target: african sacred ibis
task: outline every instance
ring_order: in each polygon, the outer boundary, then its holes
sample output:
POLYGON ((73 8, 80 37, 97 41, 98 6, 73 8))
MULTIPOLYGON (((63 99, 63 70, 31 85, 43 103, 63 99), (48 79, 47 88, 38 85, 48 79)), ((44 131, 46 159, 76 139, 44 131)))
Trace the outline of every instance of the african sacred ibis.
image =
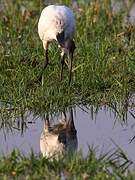
MULTIPOLYGON (((67 55, 69 60, 68 66, 69 68, 69 85, 71 81, 72 67, 73 55, 75 48, 74 36, 75 32, 75 19, 74 15, 72 11, 69 7, 62 5, 50 5, 46 7, 45 7, 41 13, 38 24, 38 30, 39 36, 43 43, 43 46, 45 50, 45 59, 44 66, 43 70, 47 67, 49 59, 48 54, 48 49, 49 43, 53 41, 53 40, 57 42, 61 50, 61 70, 60 79, 62 79, 63 75, 63 67, 65 60, 65 55, 67 55)), ((39 79, 41 80, 42 78, 42 74, 39 79)))

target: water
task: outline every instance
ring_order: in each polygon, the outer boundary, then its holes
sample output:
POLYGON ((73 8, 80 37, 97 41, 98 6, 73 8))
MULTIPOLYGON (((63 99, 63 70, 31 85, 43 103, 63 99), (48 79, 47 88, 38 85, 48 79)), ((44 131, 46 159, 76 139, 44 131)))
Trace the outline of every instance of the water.
MULTIPOLYGON (((98 153, 105 153, 116 148, 116 145, 124 151, 127 155, 129 159, 133 161, 133 168, 135 168, 135 140, 133 140, 130 144, 130 140, 135 136, 135 119, 128 113, 127 119, 127 123, 123 123, 120 121, 115 119, 114 115, 113 113, 109 111, 105 111, 104 109, 99 110, 99 111, 96 116, 92 120, 90 111, 86 112, 79 108, 77 108, 75 113, 74 116, 75 125, 77 130, 78 144, 78 150, 82 150, 84 156, 88 154, 89 147, 93 146, 97 148, 98 153)), ((32 115, 31 114, 27 120, 27 127, 22 135, 21 134, 19 130, 15 129, 11 132, 12 131, 5 132, 5 135, 3 132, 4 129, 1 129, 0 134, 1 143, 0 144, 0 154, 5 153, 3 154, 8 154, 15 148, 16 148, 20 149, 23 153, 24 154, 28 156, 32 149, 35 154, 39 154, 40 153, 39 142, 40 137, 43 127, 43 122, 41 118, 39 117, 34 119, 32 115)))

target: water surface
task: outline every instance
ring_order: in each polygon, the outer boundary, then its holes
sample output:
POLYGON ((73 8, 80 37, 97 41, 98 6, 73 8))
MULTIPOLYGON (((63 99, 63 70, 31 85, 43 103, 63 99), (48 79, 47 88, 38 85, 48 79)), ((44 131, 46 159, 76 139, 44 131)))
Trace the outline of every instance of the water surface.
MULTIPOLYGON (((123 150, 127 155, 129 159, 133 161, 133 165, 135 168, 135 139, 131 143, 130 141, 135 135, 135 120, 128 112, 127 119, 127 123, 123 123, 119 120, 116 120, 114 115, 112 112, 101 109, 92 120, 90 111, 85 112, 83 109, 77 108, 74 114, 74 118, 75 124, 77 130, 78 144, 78 150, 82 150, 84 156, 88 154, 89 146, 91 147, 94 146, 99 154, 108 152, 113 150, 117 146, 123 150)), ((38 117, 33 117, 33 115, 30 115, 27 120, 27 127, 22 135, 19 130, 15 129, 14 128, 12 132, 10 131, 4 133, 3 132, 4 129, 1 129, 0 134, 1 143, 0 144, 0 154, 5 153, 3 154, 8 154, 15 148, 20 149, 22 153, 28 156, 32 149, 35 154, 40 154, 39 141, 40 137, 43 127, 43 123, 42 118, 38 117)))

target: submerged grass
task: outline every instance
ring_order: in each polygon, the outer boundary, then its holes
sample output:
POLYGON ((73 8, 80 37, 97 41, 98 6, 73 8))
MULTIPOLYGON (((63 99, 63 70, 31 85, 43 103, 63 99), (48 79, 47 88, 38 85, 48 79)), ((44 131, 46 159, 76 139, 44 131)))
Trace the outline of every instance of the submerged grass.
MULTIPOLYGON (((75 54, 73 73, 72 84, 70 88, 68 85, 68 70, 66 66, 64 72, 64 80, 60 82, 59 78, 60 72, 59 50, 58 50, 56 45, 50 47, 49 54, 52 64, 48 67, 44 73, 44 83, 43 87, 39 84, 30 84, 31 81, 36 79, 41 72, 44 58, 44 53, 41 42, 38 36, 37 29, 37 24, 43 4, 36 1, 9 1, 7 0, 0 20, 0 91, 0 102, 2 103, 1 112, 7 112, 7 107, 12 106, 12 110, 18 111, 16 110, 24 111, 27 109, 39 113, 49 112, 51 114, 62 110, 70 105, 75 105, 82 104, 87 106, 92 105, 98 106, 101 105, 107 105, 113 108, 119 109, 119 112, 126 112, 125 106, 129 107, 129 99, 133 92, 134 94, 135 80, 135 71, 134 54, 133 50, 135 46, 134 35, 134 29, 132 29, 130 42, 128 42, 128 37, 129 33, 127 29, 122 27, 122 15, 113 18, 109 15, 110 11, 110 4, 103 1, 99 7, 94 2, 82 4, 83 11, 80 16, 76 15, 76 22, 77 26, 76 31, 76 44, 77 48, 75 54), (118 35, 123 31, 125 35, 118 35)), ((58 2, 64 4, 63 0, 58 2)), ((68 1, 64 2, 69 5, 68 1)))
MULTIPOLYGON (((70 154, 66 155, 63 158, 62 156, 57 159, 49 159, 43 158, 39 156, 35 156, 32 152, 30 158, 27 158, 20 154, 19 150, 14 150, 11 154, 11 155, 1 158, 0 159, 0 173, 1 179, 56 179, 83 179, 104 180, 110 180, 121 179, 130 180, 134 179, 134 173, 132 173, 124 169, 125 168, 121 166, 117 167, 119 166, 115 162, 109 158, 114 155, 112 153, 110 157, 108 155, 98 157, 97 159, 96 156, 93 150, 90 150, 90 152, 87 158, 83 158, 81 154, 82 153, 74 155, 70 154)), ((125 166, 129 163, 127 162, 126 161, 125 166)))

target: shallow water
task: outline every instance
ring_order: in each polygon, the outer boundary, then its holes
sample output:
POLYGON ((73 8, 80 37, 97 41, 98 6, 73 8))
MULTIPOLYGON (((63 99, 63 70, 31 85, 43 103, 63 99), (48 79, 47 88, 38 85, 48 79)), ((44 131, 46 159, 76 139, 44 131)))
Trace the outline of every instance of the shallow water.
MULTIPOLYGON (((90 145, 90 147, 94 146, 99 154, 108 152, 115 149, 117 144, 127 155, 129 159, 133 161, 133 167, 135 167, 135 140, 133 140, 130 144, 130 140, 135 136, 135 120, 128 112, 127 122, 129 123, 121 123, 121 121, 116 120, 113 113, 109 111, 105 111, 104 109, 99 110, 97 114, 95 116, 93 120, 92 120, 90 111, 86 112, 79 108, 77 108, 75 114, 74 112, 74 117, 75 125, 77 130, 78 144, 78 150, 82 150, 83 154, 86 156, 90 145)), ((0 154, 5 153, 3 154, 7 154, 10 153, 14 148, 18 148, 24 153, 22 154, 28 155, 31 151, 32 149, 35 154, 39 154, 40 152, 39 145, 39 141, 43 126, 43 122, 41 118, 35 118, 35 120, 31 114, 27 120, 31 123, 27 123, 27 127, 22 135, 21 135, 20 131, 19 131, 15 129, 11 132, 11 131, 5 133, 4 135, 3 130, 4 129, 1 129, 0 134, 1 143, 0 144, 0 154)))

